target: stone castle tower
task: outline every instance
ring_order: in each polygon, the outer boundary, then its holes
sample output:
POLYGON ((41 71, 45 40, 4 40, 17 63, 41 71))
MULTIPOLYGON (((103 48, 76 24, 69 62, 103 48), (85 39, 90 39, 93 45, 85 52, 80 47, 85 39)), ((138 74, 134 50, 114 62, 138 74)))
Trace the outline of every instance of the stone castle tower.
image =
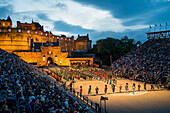
POLYGON ((62 51, 66 51, 69 52, 69 56, 72 51, 77 50, 86 51, 91 48, 91 42, 92 42, 89 38, 88 33, 87 36, 82 36, 78 35, 78 39, 74 40, 74 36, 68 37, 64 36, 66 35, 57 36, 59 35, 54 35, 50 32, 44 31, 42 24, 41 26, 38 22, 34 22, 32 19, 32 23, 26 23, 28 22, 22 23, 19 21, 17 21, 17 26, 16 28, 12 27, 12 21, 10 17, 8 16, 6 20, 4 19, 0 19, 0 48, 1 48, 9 52, 18 51, 32 51, 31 41, 33 43, 35 48, 34 51, 40 51, 40 47, 37 46, 43 45, 48 42, 51 42, 55 44, 56 45, 60 46, 62 51))

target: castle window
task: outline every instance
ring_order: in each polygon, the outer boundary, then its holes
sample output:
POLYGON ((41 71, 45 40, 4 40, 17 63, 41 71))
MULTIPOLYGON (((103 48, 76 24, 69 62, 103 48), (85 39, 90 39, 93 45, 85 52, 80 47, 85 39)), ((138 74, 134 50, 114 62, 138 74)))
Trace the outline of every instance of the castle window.
POLYGON ((57 55, 55 55, 55 62, 57 62, 57 55))
POLYGON ((28 30, 27 33, 30 33, 30 30, 28 30))
POLYGON ((69 40, 70 42, 70 39, 69 40))
POLYGON ((43 35, 43 32, 41 32, 41 35, 43 35))
POLYGON ((67 40, 67 38, 64 39, 67 40))
POLYGON ((18 29, 18 32, 21 32, 21 29, 18 29))
POLYGON ((53 53, 50 51, 47 53, 50 55, 53 53))
POLYGON ((45 55, 43 55, 43 62, 45 62, 45 55))
POLYGON ((54 39, 54 36, 53 37, 54 39))
POLYGON ((63 40, 63 38, 60 39, 63 40))
POLYGON ((11 29, 8 29, 8 32, 11 32, 11 29))
POLYGON ((37 31, 34 33, 37 34, 37 31))
POLYGON ((45 35, 47 36, 47 32, 45 35))
POLYGON ((59 37, 56 38, 59 39, 59 37))
POLYGON ((1 28, 0 31, 1 33, 1 28))

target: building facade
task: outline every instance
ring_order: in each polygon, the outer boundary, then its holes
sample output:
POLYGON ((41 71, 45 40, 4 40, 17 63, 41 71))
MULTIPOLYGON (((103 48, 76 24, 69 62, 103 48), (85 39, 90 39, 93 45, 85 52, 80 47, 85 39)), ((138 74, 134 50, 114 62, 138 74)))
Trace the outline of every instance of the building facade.
MULTIPOLYGON (((8 52, 13 53, 17 55, 21 58, 29 63, 33 63, 39 65, 37 66, 43 65, 47 65, 48 58, 52 60, 54 64, 55 63, 59 65, 70 65, 70 62, 68 57, 71 56, 71 52, 75 50, 79 50, 86 51, 91 48, 91 41, 88 36, 89 35, 85 36, 87 38, 82 38, 83 36, 78 35, 78 36, 77 40, 74 40, 74 36, 68 37, 64 36, 66 35, 60 35, 62 36, 55 35, 50 32, 46 31, 44 31, 43 26, 36 22, 28 23, 22 23, 19 21, 17 21, 17 27, 12 27, 12 21, 10 17, 8 15, 7 19, 0 19, 0 48, 8 52), (52 55, 48 54, 49 50, 53 53, 52 55), (54 59, 57 57, 58 60, 54 59), (44 62, 43 58, 44 59, 46 60, 44 62)), ((73 59, 72 57, 72 61, 74 61, 73 59)))

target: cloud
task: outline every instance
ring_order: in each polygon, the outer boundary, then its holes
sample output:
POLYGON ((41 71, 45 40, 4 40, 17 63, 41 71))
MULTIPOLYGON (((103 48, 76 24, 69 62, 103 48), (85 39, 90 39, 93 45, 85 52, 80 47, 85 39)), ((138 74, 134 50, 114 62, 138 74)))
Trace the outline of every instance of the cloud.
POLYGON ((1 6, 0 9, 0 17, 3 18, 7 18, 8 15, 11 14, 12 6, 10 5, 6 5, 8 6, 1 6))
POLYGON ((65 23, 62 21, 55 21, 54 24, 55 25, 54 28, 55 30, 59 31, 59 30, 67 32, 81 34, 85 34, 90 32, 94 32, 94 30, 86 29, 84 29, 80 26, 70 25, 66 23, 65 23))
POLYGON ((121 33, 109 31, 98 32, 94 32, 90 34, 90 38, 93 40, 92 44, 95 44, 97 40, 104 39, 107 37, 111 37, 113 38, 120 39, 126 35, 127 36, 129 37, 127 38, 134 39, 135 39, 136 42, 140 40, 142 43, 146 41, 147 39, 146 34, 144 33, 148 32, 148 29, 146 28, 142 29, 132 30, 125 30, 125 31, 121 33))
POLYGON ((61 21, 71 26, 80 26, 81 29, 78 31, 86 29, 98 31, 107 31, 122 32, 127 29, 139 29, 147 27, 146 25, 138 24, 139 25, 128 26, 124 26, 123 23, 124 20, 116 18, 112 15, 110 11, 106 10, 103 10, 90 5, 84 5, 78 2, 71 0, 47 0, 49 1, 43 0, 36 0, 38 1, 32 0, 8 0, 10 1, 13 8, 13 13, 12 17, 14 20, 27 21, 29 22, 33 19, 39 22, 45 26, 47 26, 44 28, 47 30, 52 30, 53 32, 56 25, 55 22, 57 21, 61 21), (46 28, 50 28, 48 29, 46 29, 46 28))

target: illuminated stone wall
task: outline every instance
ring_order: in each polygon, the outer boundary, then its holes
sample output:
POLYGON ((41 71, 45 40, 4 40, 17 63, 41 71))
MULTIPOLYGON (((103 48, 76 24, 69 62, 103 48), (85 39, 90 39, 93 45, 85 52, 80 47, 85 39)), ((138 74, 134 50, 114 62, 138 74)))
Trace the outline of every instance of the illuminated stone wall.
POLYGON ((88 65, 91 66, 93 65, 93 58, 89 58, 91 57, 87 58, 68 58, 70 62, 70 65, 79 64, 79 65, 83 65, 84 64, 88 66, 88 65))
POLYGON ((74 37, 69 38, 65 37, 58 36, 51 34, 50 34, 46 32, 37 31, 29 30, 25 30, 17 28, 0 28, 0 48, 8 52, 18 51, 23 50, 27 50, 28 52, 31 48, 31 39, 33 39, 33 42, 36 43, 46 43, 50 38, 50 42, 57 42, 57 39, 61 40, 60 41, 60 46, 63 51, 67 51, 71 53, 72 50, 73 52, 74 46, 74 37))
POLYGON ((52 61, 57 64, 59 65, 66 66, 70 66, 70 63, 68 57, 67 59, 68 55, 68 52, 61 52, 61 48, 59 46, 55 47, 49 46, 45 47, 47 46, 41 46, 41 59, 38 59, 38 64, 37 62, 38 66, 43 65, 47 65, 48 61, 47 60, 48 58, 52 58, 52 61))
POLYGON ((4 19, 0 19, 0 28, 12 28, 12 21, 9 16, 8 16, 6 20, 4 19))
POLYGON ((43 26, 36 22, 28 23, 22 23, 19 21, 17 21, 17 27, 15 28, 13 27, 12 29, 12 21, 9 16, 7 19, 0 19, 0 48, 9 52, 24 50, 30 51, 31 47, 31 39, 33 39, 33 42, 36 43, 45 43, 48 41, 53 42, 57 42, 58 39, 62 51, 67 51, 69 54, 70 57, 72 51, 75 50, 87 50, 91 48, 91 39, 90 41, 87 33, 87 36, 82 36, 78 35, 78 40, 74 40, 74 36, 68 37, 67 37, 64 35, 60 36, 56 35, 54 35, 51 33, 43 31, 43 26))
POLYGON ((18 58, 20 58, 27 62, 28 63, 37 63, 39 58, 40 60, 41 58, 41 52, 12 52, 18 56, 20 57, 18 58))
POLYGON ((13 53, 19 56, 20 58, 29 63, 37 63, 37 66, 40 66, 47 65, 47 59, 50 58, 54 61, 53 62, 59 65, 66 66, 70 66, 70 59, 75 61, 76 62, 85 63, 90 60, 90 65, 91 65, 93 61, 92 59, 78 58, 68 58, 66 57, 70 56, 72 51, 75 50, 85 50, 83 49, 88 50, 89 48, 89 43, 91 49, 91 41, 83 41, 79 40, 79 41, 74 40, 74 36, 68 37, 64 35, 60 36, 54 35, 50 32, 45 32, 43 31, 43 27, 39 23, 33 22, 29 24, 30 23, 23 23, 17 22, 17 26, 16 28, 12 27, 12 20, 8 16, 7 19, 0 19, 0 48, 8 52, 13 53), (48 41, 53 42, 57 42, 59 39, 59 46, 51 47, 53 46, 41 46, 41 51, 39 52, 31 52, 31 40, 32 38, 34 43, 45 43, 48 41), (65 51, 67 52, 62 52, 65 51))
POLYGON ((25 61, 29 63, 37 63, 37 66, 48 66, 48 58, 51 58, 53 63, 57 64, 61 66, 69 66, 74 63, 75 64, 80 64, 80 65, 84 64, 88 66, 88 65, 91 66, 93 65, 93 58, 67 58, 68 56, 68 52, 61 52, 61 48, 59 46, 55 47, 49 46, 41 46, 41 52, 12 52, 15 54, 25 61))
POLYGON ((48 64, 48 63, 47 59, 50 58, 53 60, 51 61, 59 65, 64 66, 70 66, 70 62, 68 58, 67 58, 68 56, 68 52, 61 52, 61 48, 58 46, 59 47, 45 46, 41 46, 41 52, 12 52, 15 54, 25 61, 29 63, 37 63, 37 66, 47 66, 48 64))

